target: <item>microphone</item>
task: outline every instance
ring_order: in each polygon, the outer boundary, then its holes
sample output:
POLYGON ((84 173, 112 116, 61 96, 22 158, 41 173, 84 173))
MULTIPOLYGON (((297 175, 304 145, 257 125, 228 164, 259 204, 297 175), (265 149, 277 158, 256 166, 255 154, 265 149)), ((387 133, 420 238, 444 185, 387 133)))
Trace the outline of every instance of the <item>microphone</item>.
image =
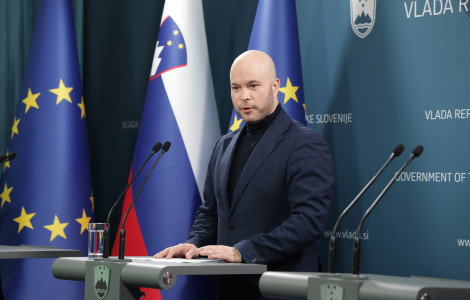
POLYGON ((8 162, 13 160, 17 156, 16 152, 13 152, 8 155, 4 155, 0 156, 0 166, 1 166, 8 162))
MULTIPOLYGON (((110 218, 114 209, 131 185, 137 176, 139 174, 150 158, 162 148, 162 143, 158 142, 152 147, 152 151, 131 180, 128 184, 124 190, 118 197, 116 201, 115 201, 108 214, 106 224, 109 224, 110 218)), ((109 230, 110 230, 108 226, 106 226, 104 231, 103 242, 103 258, 108 258, 109 256, 109 230)))
POLYGON ((403 152, 404 148, 403 144, 398 144, 394 149, 392 153, 388 159, 378 172, 373 176, 367 184, 354 199, 344 210, 339 217, 334 225, 332 233, 330 239, 329 250, 328 273, 335 273, 336 257, 336 243, 337 245, 336 236, 336 232, 339 224, 345 215, 355 204, 362 196, 365 192, 378 177, 394 158, 399 156, 403 152))
POLYGON ((407 162, 404 164, 390 181, 377 198, 368 209, 362 218, 356 231, 356 234, 354 242, 353 251, 353 269, 352 273, 355 275, 359 275, 360 255, 360 249, 361 245, 360 232, 363 224, 365 220, 378 203, 398 177, 413 159, 420 156, 424 149, 422 145, 417 145, 414 149, 407 162))
POLYGON ((125 228, 124 230, 126 220, 129 212, 133 206, 141 191, 151 174, 154 168, 159 161, 165 152, 166 153, 169 149, 171 145, 172 144, 168 141, 166 141, 162 147, 162 150, 160 154, 157 158, 144 180, 140 186, 133 200, 129 206, 124 216, 120 233, 119 248, 119 259, 124 259, 125 245, 125 228))

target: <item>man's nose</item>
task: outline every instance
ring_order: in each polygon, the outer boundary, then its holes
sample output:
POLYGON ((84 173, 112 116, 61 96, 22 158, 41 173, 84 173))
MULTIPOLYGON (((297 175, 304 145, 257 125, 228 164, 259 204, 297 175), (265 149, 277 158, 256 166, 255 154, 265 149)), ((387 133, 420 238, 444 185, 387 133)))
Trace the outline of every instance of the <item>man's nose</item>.
POLYGON ((242 88, 241 93, 241 100, 244 101, 250 100, 251 94, 250 96, 250 92, 248 88, 242 88))

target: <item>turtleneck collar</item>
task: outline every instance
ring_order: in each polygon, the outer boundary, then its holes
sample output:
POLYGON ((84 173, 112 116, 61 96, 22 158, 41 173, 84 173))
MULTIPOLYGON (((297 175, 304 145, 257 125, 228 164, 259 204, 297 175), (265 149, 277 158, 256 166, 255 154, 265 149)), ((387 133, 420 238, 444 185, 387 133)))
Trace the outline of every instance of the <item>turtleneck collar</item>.
POLYGON ((277 104, 277 106, 274 112, 267 116, 262 120, 255 124, 252 124, 246 123, 247 132, 250 134, 260 134, 264 133, 278 115, 282 109, 280 104, 277 104))

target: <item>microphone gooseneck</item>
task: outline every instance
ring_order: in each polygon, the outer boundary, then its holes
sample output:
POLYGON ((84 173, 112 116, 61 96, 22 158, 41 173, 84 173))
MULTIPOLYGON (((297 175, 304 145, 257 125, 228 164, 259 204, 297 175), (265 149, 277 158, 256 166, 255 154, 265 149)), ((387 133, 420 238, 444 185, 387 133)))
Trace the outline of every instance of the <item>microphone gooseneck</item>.
MULTIPOLYGON (((107 217, 106 224, 109 224, 110 218, 114 209, 134 181, 137 176, 152 156, 156 153, 162 148, 162 143, 158 142, 152 147, 152 151, 144 162, 139 169, 135 174, 121 194, 119 195, 117 199, 114 203, 109 212, 107 217)), ((110 230, 108 226, 106 226, 104 231, 103 242, 103 258, 108 258, 109 256, 109 230, 110 230)))
POLYGON ((360 255, 361 243, 360 234, 364 221, 389 189, 391 186, 413 159, 420 156, 424 149, 422 145, 419 145, 414 148, 410 157, 407 161, 399 170, 382 191, 380 194, 368 209, 362 218, 357 228, 355 237, 354 241, 353 252, 353 265, 352 272, 355 276, 359 274, 360 260, 360 255))
POLYGON ((128 214, 133 206, 141 191, 151 174, 156 165, 159 161, 165 152, 166 153, 169 149, 171 145, 170 141, 166 141, 162 147, 162 150, 160 154, 152 166, 144 180, 140 186, 139 189, 136 194, 128 208, 124 216, 120 232, 119 243, 119 254, 118 258, 120 259, 124 259, 125 245, 125 224, 128 214))
POLYGON ((404 148, 403 144, 398 144, 394 149, 392 153, 388 159, 378 172, 373 176, 367 184, 354 199, 345 209, 341 214, 337 220, 333 228, 330 239, 329 247, 329 251, 328 272, 331 273, 335 273, 336 261, 336 246, 337 242, 336 237, 336 232, 340 222, 346 214, 355 204, 362 196, 365 192, 372 184, 395 157, 397 157, 403 152, 404 148))
POLYGON ((14 159, 14 157, 15 159, 17 155, 16 152, 13 152, 9 154, 7 159, 9 160, 7 161, 10 161, 14 159))
POLYGON ((8 155, 4 155, 0 156, 0 166, 1 166, 8 162, 13 160, 17 156, 16 152, 13 152, 8 155))

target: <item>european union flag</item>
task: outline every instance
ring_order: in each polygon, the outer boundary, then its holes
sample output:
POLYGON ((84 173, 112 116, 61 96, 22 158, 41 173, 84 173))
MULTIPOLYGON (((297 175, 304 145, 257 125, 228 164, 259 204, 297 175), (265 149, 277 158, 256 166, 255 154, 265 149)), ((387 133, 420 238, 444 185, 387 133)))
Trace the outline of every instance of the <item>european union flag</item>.
MULTIPOLYGON (((52 246, 68 249, 80 249, 86 253, 87 245, 87 228, 93 214, 93 201, 90 172, 84 101, 82 96, 79 64, 71 4, 69 0, 42 0, 40 4, 16 114, 12 128, 8 151, 17 153, 16 159, 4 165, 0 182, 0 244, 13 245, 25 244, 30 245, 52 246)), ((83 299, 83 283, 58 280, 53 277, 51 270, 53 259, 26 259, 24 260, 2 260, 0 267, 3 292, 5 299, 83 299)))
MULTIPOLYGON (((300 55, 298 29, 296 11, 295 0, 259 0, 257 10, 249 44, 248 50, 260 50, 270 55, 274 62, 276 67, 277 76, 280 80, 280 92, 278 95, 278 99, 284 109, 290 117, 306 125, 306 108, 304 102, 304 97, 300 55)), ((229 132, 234 131, 243 126, 244 122, 234 108, 233 110, 229 127, 229 132)))

